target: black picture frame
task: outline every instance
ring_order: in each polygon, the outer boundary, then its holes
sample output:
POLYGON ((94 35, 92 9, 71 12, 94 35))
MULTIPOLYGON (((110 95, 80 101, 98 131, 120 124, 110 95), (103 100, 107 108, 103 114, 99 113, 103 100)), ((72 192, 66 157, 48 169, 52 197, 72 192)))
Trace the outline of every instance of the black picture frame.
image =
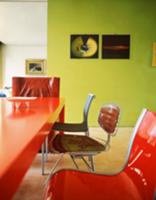
POLYGON ((91 59, 98 58, 99 54, 99 35, 95 34, 73 34, 71 35, 70 36, 70 58, 75 59, 91 59))
POLYGON ((130 35, 128 34, 114 35, 110 35, 106 34, 108 35, 102 35, 102 58, 105 59, 129 59, 130 57, 130 35))

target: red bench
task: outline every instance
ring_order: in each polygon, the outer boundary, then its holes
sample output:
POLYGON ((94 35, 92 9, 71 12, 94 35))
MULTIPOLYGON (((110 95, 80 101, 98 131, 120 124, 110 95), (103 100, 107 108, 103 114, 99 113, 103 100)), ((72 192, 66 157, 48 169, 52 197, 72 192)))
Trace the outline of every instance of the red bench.
POLYGON ((138 121, 134 130, 129 148, 129 151, 126 164, 122 170, 116 174, 109 175, 90 173, 80 171, 76 170, 61 170, 55 173, 49 182, 45 195, 44 199, 47 200, 88 200, 86 199, 93 200, 150 200, 154 199, 155 188, 156 184, 156 113, 148 111, 144 109, 138 120, 138 121))

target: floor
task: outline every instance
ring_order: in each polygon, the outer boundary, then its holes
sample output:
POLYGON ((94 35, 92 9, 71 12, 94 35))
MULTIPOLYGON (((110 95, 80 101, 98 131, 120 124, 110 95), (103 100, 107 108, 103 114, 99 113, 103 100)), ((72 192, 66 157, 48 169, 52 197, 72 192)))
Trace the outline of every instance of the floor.
MULTIPOLYGON (((94 162, 95 162, 96 172, 105 173, 105 174, 112 173, 120 171, 125 164, 126 163, 128 147, 133 129, 131 128, 119 128, 115 137, 112 137, 111 144, 111 148, 106 152, 100 154, 95 157, 94 162)), ((14 197, 13 200, 41 200, 43 199, 44 187, 44 183, 53 164, 57 159, 59 157, 56 155, 50 155, 48 156, 48 160, 46 164, 46 175, 42 176, 41 173, 40 162, 41 164, 41 156, 42 155, 38 154, 33 162, 31 167, 25 176, 20 186, 20 187, 14 197)), ((70 158, 69 158, 67 154, 60 163, 57 169, 57 170, 61 168, 74 168, 74 166, 70 158)), ((102 130, 98 128, 91 128, 90 132, 92 137, 95 137, 96 139, 100 139, 104 138, 104 134, 102 130)), ((79 166, 80 166, 82 170, 87 170, 86 166, 83 163, 79 162, 79 166)))

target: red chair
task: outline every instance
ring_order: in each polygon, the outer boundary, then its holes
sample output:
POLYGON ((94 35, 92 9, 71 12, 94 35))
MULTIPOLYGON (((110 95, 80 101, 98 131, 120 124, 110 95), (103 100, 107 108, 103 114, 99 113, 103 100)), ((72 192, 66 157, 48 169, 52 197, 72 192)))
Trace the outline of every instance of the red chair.
POLYGON ((60 78, 54 77, 13 77, 12 80, 12 95, 15 96, 24 96, 29 97, 33 96, 38 97, 46 97, 50 96, 51 97, 59 97, 60 87, 60 78))
MULTIPOLYGON (((60 89, 60 78, 56 77, 13 77, 12 80, 12 96, 16 96, 35 97, 59 97, 60 89)), ((48 152, 48 138, 47 136, 45 143, 46 141, 45 148, 43 144, 42 149, 42 153, 43 151, 42 158, 42 174, 44 174, 44 150, 46 147, 46 156, 48 152)), ((64 121, 64 115, 63 113, 60 117, 60 121, 64 121)))
POLYGON ((139 118, 134 131, 131 141, 128 154, 127 161, 123 169, 116 174, 112 174, 108 175, 91 173, 84 172, 76 170, 61 170, 55 173, 49 182, 48 186, 46 191, 44 200, 87 200, 85 199, 94 200, 134 200, 150 200, 155 199, 156 177, 156 171, 155 173, 156 165, 156 113, 151 112, 144 109, 139 118))

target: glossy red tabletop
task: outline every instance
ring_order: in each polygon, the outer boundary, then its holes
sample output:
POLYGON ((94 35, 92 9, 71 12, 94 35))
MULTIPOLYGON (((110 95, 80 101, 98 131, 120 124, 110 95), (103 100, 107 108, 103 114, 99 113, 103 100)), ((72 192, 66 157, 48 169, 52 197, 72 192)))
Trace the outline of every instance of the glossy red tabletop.
POLYGON ((51 126, 48 122, 54 123, 57 119, 60 113, 64 106, 64 99, 55 98, 51 98, 38 98, 32 101, 27 105, 21 104, 21 108, 15 108, 14 103, 9 101, 5 98, 0 99, 0 199, 7 200, 12 198, 12 196, 17 189, 25 173, 31 164, 33 159, 40 148, 46 136, 49 132, 51 126))

